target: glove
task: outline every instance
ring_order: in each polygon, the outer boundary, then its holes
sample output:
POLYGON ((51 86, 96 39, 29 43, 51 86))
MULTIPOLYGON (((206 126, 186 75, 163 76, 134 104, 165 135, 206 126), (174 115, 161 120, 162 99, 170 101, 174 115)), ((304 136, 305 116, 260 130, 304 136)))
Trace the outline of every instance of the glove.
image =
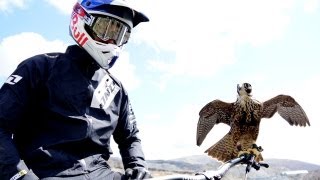
POLYGON ((142 167, 137 167, 133 168, 129 168, 127 170, 126 168, 125 175, 128 180, 140 180, 149 178, 153 178, 152 177, 149 171, 142 167))

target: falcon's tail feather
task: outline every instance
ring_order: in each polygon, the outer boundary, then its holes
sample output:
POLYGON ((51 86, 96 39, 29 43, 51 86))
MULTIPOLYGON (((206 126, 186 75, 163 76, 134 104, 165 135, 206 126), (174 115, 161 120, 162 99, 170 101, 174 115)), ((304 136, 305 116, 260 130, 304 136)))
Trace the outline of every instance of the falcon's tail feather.
POLYGON ((220 140, 215 144, 205 151, 205 153, 208 153, 208 155, 220 161, 225 162, 232 159, 237 157, 237 152, 238 154, 236 147, 236 143, 234 140, 232 135, 228 133, 220 140))
MULTIPOLYGON (((222 139, 205 151, 208 155, 220 161, 225 162, 227 161, 235 158, 238 157, 239 153, 239 152, 248 150, 248 148, 246 148, 242 149, 238 147, 237 143, 234 139, 232 135, 228 133, 222 139)), ((263 161, 263 157, 262 156, 260 152, 258 156, 254 159, 258 162, 263 161)))

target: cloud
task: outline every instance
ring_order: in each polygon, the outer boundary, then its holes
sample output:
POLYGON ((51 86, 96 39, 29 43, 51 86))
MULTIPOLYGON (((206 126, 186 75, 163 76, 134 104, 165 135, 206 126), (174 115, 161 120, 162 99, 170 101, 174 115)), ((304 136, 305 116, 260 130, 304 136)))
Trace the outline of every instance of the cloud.
POLYGON ((311 14, 316 12, 319 7, 319 0, 308 0, 304 1, 304 11, 307 13, 311 14))
POLYGON ((139 25, 134 33, 133 39, 138 39, 146 42, 157 51, 168 52, 174 53, 170 58, 165 57, 149 60, 147 65, 150 70, 162 73, 161 80, 156 80, 157 82, 161 81, 162 88, 166 88, 166 82, 175 77, 189 76, 194 77, 208 77, 213 76, 226 67, 233 64, 237 61, 236 52, 238 46, 245 45, 249 45, 255 47, 259 47, 278 40, 282 38, 290 21, 290 13, 294 6, 294 0, 276 1, 278 0, 264 1, 247 0, 241 1, 234 0, 218 1, 203 0, 195 1, 187 0, 182 2, 169 0, 155 1, 151 3, 146 0, 136 0, 137 6, 150 18, 150 22, 139 25))
POLYGON ((63 42, 59 40, 55 40, 51 41, 47 40, 39 34, 31 32, 26 32, 8 37, 4 38, 0 43, 0 56, 2 60, 2 64, 1 67, 6 67, 0 69, 0 76, 4 76, 6 77, 12 73, 12 72, 21 61, 37 54, 49 52, 55 52, 53 51, 61 52, 65 51, 67 45, 63 42))
POLYGON ((13 9, 17 7, 18 8, 25 8, 26 5, 28 1, 31 1, 29 0, 1 0, 0 3, 0 11, 7 12, 12 12, 12 8, 13 9))
POLYGON ((139 87, 141 83, 141 81, 138 77, 135 72, 136 68, 133 64, 130 63, 130 54, 127 52, 123 51, 119 58, 116 62, 114 66, 110 69, 110 72, 115 75, 116 78, 120 80, 128 92, 129 91, 133 90, 139 87))
MULTIPOLYGON (((63 14, 68 15, 70 15, 71 14, 73 5, 78 1, 76 0, 66 0, 68 1, 62 0, 45 0, 45 2, 46 2, 54 7, 60 12, 63 14)), ((0 11, 7 12, 12 12, 14 8, 18 8, 23 9, 27 7, 27 4, 34 0, 0 0, 0 11)), ((38 3, 40 2, 36 2, 34 3, 38 3)))
POLYGON ((139 5, 150 18, 150 22, 143 26, 143 31, 140 35, 144 37, 147 41, 153 40, 155 44, 163 49, 169 49, 174 50, 178 47, 183 46, 190 46, 190 44, 195 44, 201 46, 206 49, 213 49, 209 46, 214 44, 217 37, 229 36, 237 43, 249 43, 255 45, 261 45, 279 38, 283 33, 290 20, 290 11, 293 7, 294 1, 290 0, 279 1, 275 0, 267 1, 260 1, 248 0, 240 1, 232 0, 220 1, 200 0, 196 2, 187 0, 182 3, 178 1, 173 2, 169 0, 157 1, 153 3, 148 3, 147 0, 138 0, 139 5))
POLYGON ((45 1, 49 3, 49 4, 53 6, 61 12, 62 14, 69 15, 71 14, 73 5, 78 1, 76 0, 66 0, 68 1, 64 0, 47 0, 45 1))

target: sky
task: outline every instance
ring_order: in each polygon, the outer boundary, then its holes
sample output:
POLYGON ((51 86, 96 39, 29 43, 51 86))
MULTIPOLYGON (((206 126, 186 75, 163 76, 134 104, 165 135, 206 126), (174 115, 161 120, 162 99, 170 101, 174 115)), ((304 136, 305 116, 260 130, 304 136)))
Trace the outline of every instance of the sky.
MULTIPOLYGON (((225 0, 221 1, 215 0, 180 1, 164 0, 130 0, 137 8, 149 17, 150 22, 139 24, 133 31, 128 44, 124 48, 120 57, 110 71, 121 80, 128 92, 136 118, 146 159, 172 159, 194 155, 204 155, 204 151, 225 135, 229 129, 228 125, 220 124, 214 127, 199 148, 196 144, 196 131, 200 108, 216 98, 228 102, 234 102, 237 97, 236 90, 237 84, 250 83, 253 88, 252 94, 260 103, 280 94, 291 95, 304 109, 311 123, 310 127, 291 126, 277 114, 270 119, 262 119, 257 144, 263 147, 262 155, 265 159, 270 158, 290 159, 308 162, 320 165, 320 132, 319 109, 318 104, 320 100, 319 90, 320 84, 320 0, 225 0)), ((69 33, 70 13, 75 0, 0 0, 0 82, 3 83, 21 61, 36 54, 50 52, 64 52, 68 45, 75 44, 69 33)), ((114 156, 119 156, 117 148, 113 141, 114 156)))

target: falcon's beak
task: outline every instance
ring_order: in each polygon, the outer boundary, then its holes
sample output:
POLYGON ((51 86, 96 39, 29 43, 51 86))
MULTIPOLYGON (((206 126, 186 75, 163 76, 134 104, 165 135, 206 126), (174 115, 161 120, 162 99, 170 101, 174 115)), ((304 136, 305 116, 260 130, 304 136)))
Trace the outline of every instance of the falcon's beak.
POLYGON ((240 88, 239 84, 237 84, 237 92, 239 96, 240 94, 241 86, 240 88))

